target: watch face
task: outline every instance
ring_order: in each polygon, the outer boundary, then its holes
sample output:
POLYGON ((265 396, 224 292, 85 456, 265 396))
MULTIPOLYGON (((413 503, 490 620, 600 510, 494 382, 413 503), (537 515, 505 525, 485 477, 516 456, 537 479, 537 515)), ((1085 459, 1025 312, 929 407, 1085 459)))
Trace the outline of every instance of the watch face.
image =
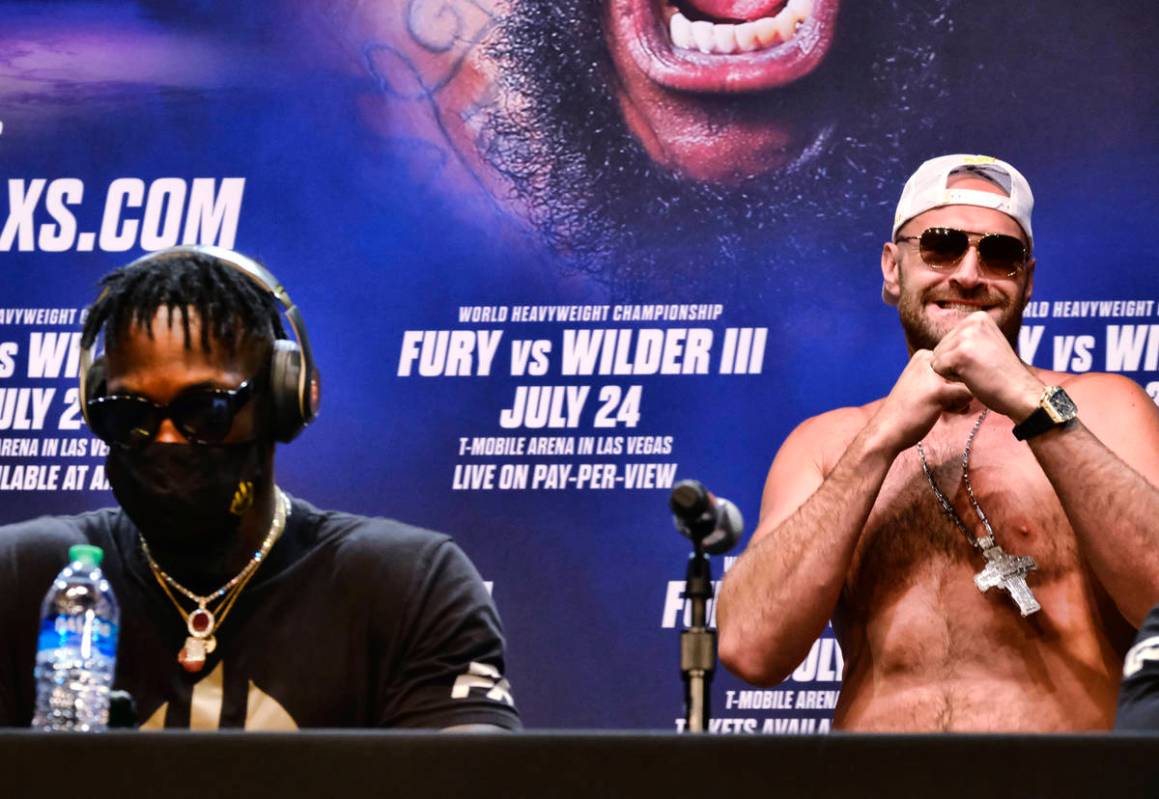
POLYGON ((1059 423, 1069 421, 1077 416, 1077 407, 1065 391, 1060 388, 1054 391, 1046 400, 1046 410, 1054 422, 1059 423))

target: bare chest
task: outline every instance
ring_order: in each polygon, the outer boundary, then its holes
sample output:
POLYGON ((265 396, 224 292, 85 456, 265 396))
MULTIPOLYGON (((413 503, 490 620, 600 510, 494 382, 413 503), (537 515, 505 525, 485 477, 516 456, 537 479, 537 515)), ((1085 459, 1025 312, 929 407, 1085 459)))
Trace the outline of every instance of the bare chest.
POLYGON ((990 420, 979 430, 971 449, 968 476, 971 498, 963 468, 963 452, 973 419, 964 424, 948 425, 931 433, 923 444, 931 475, 926 476, 915 447, 897 457, 886 479, 857 546, 846 588, 847 597, 860 607, 873 607, 886 595, 910 588, 922 589, 922 583, 945 571, 978 571, 986 562, 970 542, 988 535, 982 518, 987 518, 997 544, 1012 555, 1031 555, 1038 565, 1034 581, 1041 584, 1075 572, 1078 562, 1074 533, 1051 486, 1026 445, 1012 437, 1008 420, 990 420), (931 477, 953 509, 953 517, 944 509, 931 483, 931 477))
POLYGON ((859 539, 834 624, 846 658, 846 679, 838 716, 850 726, 895 725, 897 729, 1085 729, 1108 725, 1123 651, 1117 632, 1106 627, 1114 612, 1081 562, 1076 536, 1050 483, 1026 444, 1013 438, 1009 419, 988 419, 974 440, 968 472, 975 502, 970 499, 963 476, 962 452, 974 419, 933 431, 924 441, 931 475, 967 532, 963 532, 941 506, 913 448, 895 460, 859 539), (973 578, 988 562, 970 541, 987 535, 980 514, 987 516, 997 544, 1010 554, 1033 557, 1038 567, 1026 579, 1043 610, 1023 619, 1009 596, 998 587, 981 593, 973 578), (979 704, 982 694, 1003 699, 979 704))

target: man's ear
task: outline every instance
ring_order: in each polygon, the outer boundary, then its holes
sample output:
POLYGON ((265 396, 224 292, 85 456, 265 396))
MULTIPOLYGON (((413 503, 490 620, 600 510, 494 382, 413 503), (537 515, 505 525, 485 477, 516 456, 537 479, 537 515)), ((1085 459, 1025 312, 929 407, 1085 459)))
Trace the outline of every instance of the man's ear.
POLYGON ((899 248, 895 243, 887 242, 883 245, 881 257, 881 268, 883 280, 882 291, 882 300, 888 305, 897 306, 900 299, 900 268, 899 264, 900 252, 899 248))

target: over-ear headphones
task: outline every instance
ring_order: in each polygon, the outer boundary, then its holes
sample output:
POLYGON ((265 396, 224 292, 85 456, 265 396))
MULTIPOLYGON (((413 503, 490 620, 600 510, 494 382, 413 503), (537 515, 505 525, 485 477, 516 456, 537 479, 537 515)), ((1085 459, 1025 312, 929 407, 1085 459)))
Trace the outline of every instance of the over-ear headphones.
MULTIPOLYGON (((299 310, 277 278, 261 264, 237 252, 214 246, 174 246, 150 253, 130 263, 127 268, 159 258, 183 254, 207 256, 245 275, 278 301, 296 341, 280 339, 274 341, 269 364, 269 392, 272 402, 274 439, 284 443, 291 441, 316 417, 320 403, 320 376, 313 360, 307 332, 299 310)), ((88 423, 87 402, 103 393, 105 381, 105 357, 92 358, 96 344, 95 340, 81 350, 79 366, 81 409, 88 423)))

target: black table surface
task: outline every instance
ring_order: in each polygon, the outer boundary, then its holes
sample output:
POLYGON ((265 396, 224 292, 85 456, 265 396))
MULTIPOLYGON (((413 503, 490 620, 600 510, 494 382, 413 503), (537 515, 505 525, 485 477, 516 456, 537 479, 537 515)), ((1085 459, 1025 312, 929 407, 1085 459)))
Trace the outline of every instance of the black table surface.
POLYGON ((120 732, 91 735, 0 731, 0 797, 89 796, 195 797, 316 796, 677 797, 750 795, 776 797, 888 796, 893 797, 1159 797, 1159 735, 938 735, 698 736, 667 733, 533 732, 514 734, 461 734, 348 731, 269 734, 234 732, 120 732))

